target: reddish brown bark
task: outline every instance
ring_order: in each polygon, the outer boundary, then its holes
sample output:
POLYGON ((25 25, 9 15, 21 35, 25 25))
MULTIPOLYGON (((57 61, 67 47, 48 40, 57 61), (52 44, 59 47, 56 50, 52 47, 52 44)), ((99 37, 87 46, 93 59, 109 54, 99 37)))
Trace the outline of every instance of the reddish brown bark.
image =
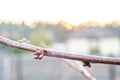
POLYGON ((67 52, 61 52, 53 50, 52 50, 45 48, 38 47, 30 44, 17 42, 3 37, 1 35, 0 37, 0 44, 1 44, 12 47, 25 50, 29 51, 36 52, 37 48, 38 49, 43 52, 44 52, 44 56, 54 57, 61 58, 70 59, 74 60, 78 60, 84 62, 84 65, 89 66, 90 66, 90 63, 96 63, 111 64, 120 65, 120 58, 107 57, 99 56, 84 55, 77 55, 67 52))

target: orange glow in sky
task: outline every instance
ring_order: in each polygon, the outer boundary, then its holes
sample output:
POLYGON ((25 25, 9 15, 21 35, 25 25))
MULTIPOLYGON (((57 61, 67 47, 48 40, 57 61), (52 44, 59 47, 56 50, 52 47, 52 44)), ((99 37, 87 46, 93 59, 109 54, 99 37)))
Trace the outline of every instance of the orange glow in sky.
POLYGON ((119 11, 120 5, 119 6, 120 0, 0 0, 0 20, 6 21, 7 20, 19 22, 20 21, 24 21, 28 24, 32 23, 32 22, 40 20, 41 21, 66 21, 75 25, 77 25, 81 22, 93 21, 106 22, 114 20, 120 20, 120 9, 119 11))

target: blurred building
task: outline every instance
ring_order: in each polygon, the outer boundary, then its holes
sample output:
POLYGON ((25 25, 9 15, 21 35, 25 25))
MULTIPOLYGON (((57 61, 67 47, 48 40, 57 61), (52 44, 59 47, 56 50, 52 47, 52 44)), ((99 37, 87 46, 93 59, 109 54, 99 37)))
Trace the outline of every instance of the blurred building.
POLYGON ((67 48, 63 50, 65 50, 82 54, 98 54, 106 56, 112 55, 111 54, 115 56, 119 56, 120 54, 120 32, 111 28, 106 27, 108 28, 91 27, 82 27, 84 28, 80 28, 79 30, 71 32, 68 36, 68 34, 66 34, 67 39, 64 40, 64 44, 66 47, 67 48))
MULTIPOLYGON (((63 60, 59 58, 49 57, 45 57, 41 60, 37 60, 33 59, 33 54, 11 55, 12 54, 5 55, 0 54, 0 63, 1 61, 0 68, 0 80, 81 80, 86 80, 86 78, 81 74, 66 64, 63 60)), ((87 68, 91 75, 97 79, 98 80, 119 80, 120 78, 119 74, 120 72, 119 66, 115 65, 101 64, 92 64, 92 66, 91 68, 87 68), (110 79, 111 77, 115 79, 110 79)))

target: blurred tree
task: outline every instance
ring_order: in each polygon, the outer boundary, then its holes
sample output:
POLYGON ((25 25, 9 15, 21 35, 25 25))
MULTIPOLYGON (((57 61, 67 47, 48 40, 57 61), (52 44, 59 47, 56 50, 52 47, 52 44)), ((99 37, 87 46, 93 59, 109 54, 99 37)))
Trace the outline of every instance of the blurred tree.
POLYGON ((48 45, 52 44, 53 40, 53 37, 52 32, 48 31, 45 27, 40 27, 38 28, 37 26, 37 29, 33 29, 35 30, 31 33, 30 38, 30 42, 35 45, 39 45, 42 41, 43 42, 48 45))
MULTIPOLYGON (((15 40, 19 40, 23 38, 24 37, 29 39, 29 34, 31 33, 31 29, 27 26, 23 24, 20 25, 7 23, 3 23, 1 24, 0 25, 0 32, 1 36, 3 36, 7 38, 9 38, 15 40)), ((2 47, 2 51, 3 50, 10 53, 9 51, 11 50, 13 54, 14 53, 24 53, 24 51, 22 50, 17 49, 13 48, 15 49, 4 46, 0 46, 1 49, 2 47), (4 50, 5 49, 7 50, 4 50)))

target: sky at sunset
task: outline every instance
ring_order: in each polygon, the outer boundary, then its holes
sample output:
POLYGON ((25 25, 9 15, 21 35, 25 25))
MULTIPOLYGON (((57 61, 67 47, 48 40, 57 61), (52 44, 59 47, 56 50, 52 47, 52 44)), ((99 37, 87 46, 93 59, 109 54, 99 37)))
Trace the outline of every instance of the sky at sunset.
POLYGON ((93 21, 105 22, 115 20, 120 20, 120 9, 119 11, 120 5, 120 0, 0 0, 0 20, 4 21, 8 20, 13 21, 25 21, 26 23, 30 23, 37 20, 44 21, 67 21, 73 24, 79 24, 80 22, 93 21))

